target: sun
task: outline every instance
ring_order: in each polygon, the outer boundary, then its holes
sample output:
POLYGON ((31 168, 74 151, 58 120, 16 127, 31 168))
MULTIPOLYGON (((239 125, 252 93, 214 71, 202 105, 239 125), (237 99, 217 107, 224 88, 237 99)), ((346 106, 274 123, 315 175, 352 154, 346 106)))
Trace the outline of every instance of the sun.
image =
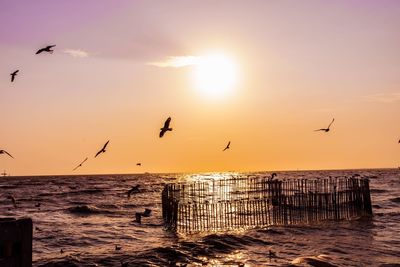
POLYGON ((203 56, 197 58, 193 75, 195 88, 202 94, 206 96, 215 98, 224 97, 233 92, 238 84, 238 67, 235 61, 231 58, 221 53, 216 53, 203 56))

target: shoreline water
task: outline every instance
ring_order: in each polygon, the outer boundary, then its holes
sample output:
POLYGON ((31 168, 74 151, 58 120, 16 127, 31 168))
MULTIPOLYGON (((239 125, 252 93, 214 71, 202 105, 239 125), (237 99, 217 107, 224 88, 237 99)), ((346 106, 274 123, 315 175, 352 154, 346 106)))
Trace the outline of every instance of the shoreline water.
POLYGON ((311 178, 325 175, 342 176, 357 173, 363 176, 371 177, 370 182, 374 217, 369 220, 330 222, 298 227, 274 227, 250 230, 242 232, 214 234, 202 236, 179 236, 164 230, 161 212, 161 192, 164 184, 168 182, 196 179, 208 179, 213 176, 236 175, 269 175, 271 172, 239 173, 153 174, 115 175, 95 175, 18 177, 14 179, 0 179, 0 216, 31 216, 34 224, 33 243, 33 266, 120 266, 120 261, 129 262, 131 266, 170 266, 175 258, 178 265, 186 263, 190 266, 221 266, 238 266, 240 262, 248 266, 288 266, 295 258, 327 254, 330 258, 325 261, 337 266, 376 266, 399 263, 397 253, 400 249, 400 202, 396 199, 400 194, 400 172, 396 169, 370 170, 312 171, 279 172, 278 178, 294 177, 311 178), (152 209, 152 216, 142 219, 142 225, 134 221, 135 212, 152 209), (143 191, 128 199, 125 192, 136 184, 140 184, 143 191), (18 208, 13 210, 11 202, 5 198, 9 193, 15 196, 18 208), (270 249, 279 257, 270 259, 268 255, 270 249), (122 246, 121 250, 115 251, 115 245, 122 246), (40 208, 34 206, 38 202, 42 203, 40 208), (82 211, 75 208, 86 206, 82 211))

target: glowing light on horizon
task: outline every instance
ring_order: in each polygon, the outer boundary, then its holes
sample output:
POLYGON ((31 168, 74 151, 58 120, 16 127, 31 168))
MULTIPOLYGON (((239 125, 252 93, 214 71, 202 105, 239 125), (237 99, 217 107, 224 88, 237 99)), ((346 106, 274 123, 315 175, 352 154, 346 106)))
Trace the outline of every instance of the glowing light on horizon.
POLYGON ((197 58, 195 66, 193 78, 195 87, 199 91, 206 96, 214 98, 224 97, 233 92, 238 82, 238 67, 236 63, 229 57, 223 54, 218 53, 214 54, 211 54, 197 58))

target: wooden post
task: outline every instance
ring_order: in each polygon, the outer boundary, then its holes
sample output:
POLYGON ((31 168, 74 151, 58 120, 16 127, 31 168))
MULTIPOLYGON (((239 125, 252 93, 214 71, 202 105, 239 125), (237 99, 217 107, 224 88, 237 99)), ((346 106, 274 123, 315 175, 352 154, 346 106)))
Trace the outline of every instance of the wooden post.
POLYGON ((32 220, 29 218, 16 219, 12 218, 4 218, 0 220, 0 266, 5 267, 32 267, 32 220))

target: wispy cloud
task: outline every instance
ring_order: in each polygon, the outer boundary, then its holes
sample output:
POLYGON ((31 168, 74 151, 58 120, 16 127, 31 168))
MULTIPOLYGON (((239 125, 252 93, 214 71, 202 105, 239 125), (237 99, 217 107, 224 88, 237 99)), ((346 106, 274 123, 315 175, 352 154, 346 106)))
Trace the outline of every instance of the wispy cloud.
POLYGON ((89 53, 85 51, 78 49, 67 49, 63 51, 63 52, 72 56, 76 58, 85 58, 89 56, 89 53))
POLYGON ((364 97, 365 100, 369 102, 374 102, 387 103, 391 103, 400 101, 400 92, 397 92, 393 93, 387 93, 373 94, 365 96, 364 97))
POLYGON ((199 59, 199 57, 193 56, 178 56, 174 57, 170 57, 165 60, 166 61, 154 62, 149 62, 148 65, 151 65, 159 67, 172 67, 177 68, 195 65, 198 63, 199 59))

